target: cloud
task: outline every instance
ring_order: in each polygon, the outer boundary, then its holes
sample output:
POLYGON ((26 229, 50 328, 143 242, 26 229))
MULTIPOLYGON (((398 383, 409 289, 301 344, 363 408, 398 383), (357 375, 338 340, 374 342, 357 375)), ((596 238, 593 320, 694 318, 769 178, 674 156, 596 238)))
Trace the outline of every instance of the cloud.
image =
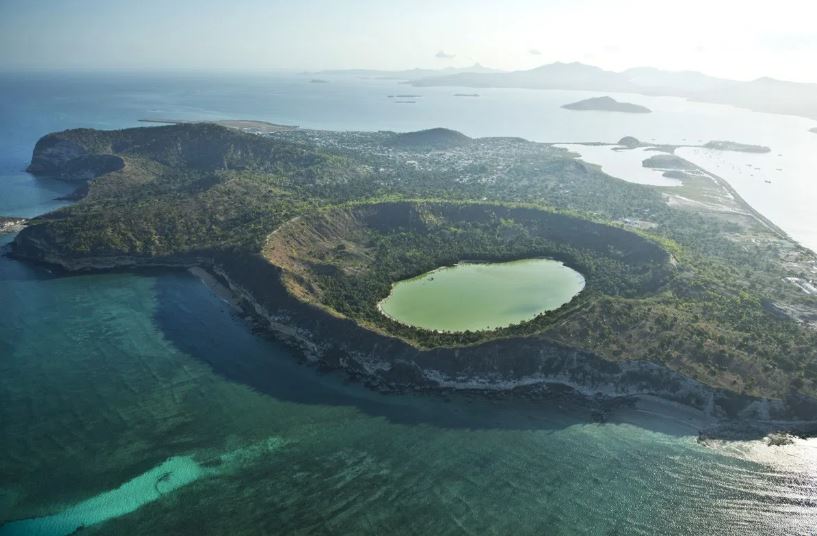
POLYGON ((540 50, 531 48, 533 49, 529 49, 528 53, 531 55, 538 56, 539 56, 542 54, 540 50))
POLYGON ((435 57, 438 59, 452 59, 456 56, 454 54, 450 54, 445 52, 444 50, 441 50, 436 53, 435 57))

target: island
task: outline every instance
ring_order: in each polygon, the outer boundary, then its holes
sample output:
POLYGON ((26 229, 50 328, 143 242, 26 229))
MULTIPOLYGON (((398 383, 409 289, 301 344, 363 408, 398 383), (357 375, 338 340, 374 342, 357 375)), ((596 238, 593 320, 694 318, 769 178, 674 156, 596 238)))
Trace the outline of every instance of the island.
POLYGON ((741 152, 763 154, 771 152, 771 148, 765 146, 746 144, 730 141, 711 141, 703 145, 704 148, 713 150, 741 152))
POLYGON ((810 132, 817 134, 817 127, 810 129, 810 132))
POLYGON ((668 170, 681 171, 688 171, 698 169, 695 165, 679 157, 672 154, 662 154, 664 153, 651 156, 642 162, 643 167, 647 168, 668 170))
POLYGON ((638 139, 632 136, 625 136, 618 141, 617 145, 631 149, 639 147, 642 145, 642 142, 638 139))
POLYGON ((569 104, 563 105, 562 108, 570 110, 581 111, 600 111, 630 113, 652 113, 649 108, 639 105, 624 102, 620 102, 608 96, 592 98, 569 104))
POLYGON ((786 279, 806 275, 817 257, 788 238, 710 175, 698 174, 671 191, 617 180, 559 148, 516 138, 472 138, 445 128, 416 132, 337 132, 302 129, 253 134, 215 124, 187 123, 112 131, 78 129, 49 134, 35 145, 31 169, 61 178, 84 177, 84 197, 76 203, 31 220, 10 245, 13 256, 75 272, 162 266, 206 272, 209 284, 230 297, 250 323, 290 345, 306 362, 343 373, 379 391, 466 391, 505 396, 539 397, 564 388, 595 400, 622 400, 635 395, 652 395, 686 404, 718 417, 762 421, 811 421, 817 411, 817 298, 786 279), (427 328, 384 314, 380 306, 398 283, 464 262, 496 264, 545 258, 584 282, 552 304, 534 302, 531 313, 466 329, 427 328))

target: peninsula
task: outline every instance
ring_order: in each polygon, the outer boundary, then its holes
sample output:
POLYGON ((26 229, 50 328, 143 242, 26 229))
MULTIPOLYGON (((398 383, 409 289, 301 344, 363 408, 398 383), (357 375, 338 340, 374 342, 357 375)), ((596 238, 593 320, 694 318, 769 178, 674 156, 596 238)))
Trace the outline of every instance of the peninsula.
POLYGON ((80 129, 50 134, 36 143, 31 170, 77 181, 83 198, 73 205, 31 220, 12 243, 12 255, 76 271, 161 266, 205 269, 231 294, 250 318, 298 350, 310 362, 341 370, 380 390, 467 389, 511 394, 545 392, 557 383, 585 394, 611 397, 650 394, 682 402, 722 417, 812 419, 817 409, 817 299, 785 278, 803 278, 817 262, 814 254, 769 228, 737 197, 704 172, 689 173, 672 192, 613 179, 562 149, 516 138, 471 138, 445 128, 412 133, 285 130, 256 134, 205 122, 112 131, 80 129), (475 330, 433 330, 395 321, 378 308, 396 283, 464 260, 497 263, 525 259, 552 259, 584 278, 583 290, 518 322, 475 330))
POLYGON ((715 150, 765 154, 771 152, 771 148, 765 146, 746 144, 729 141, 711 141, 703 145, 703 148, 715 150))

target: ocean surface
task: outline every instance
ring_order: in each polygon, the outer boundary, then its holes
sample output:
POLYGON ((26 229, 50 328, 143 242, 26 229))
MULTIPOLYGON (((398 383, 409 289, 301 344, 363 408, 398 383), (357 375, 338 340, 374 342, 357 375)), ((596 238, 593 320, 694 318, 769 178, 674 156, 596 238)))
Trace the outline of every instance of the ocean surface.
MULTIPOLYGON (((548 402, 496 401, 460 396, 386 396, 300 364, 284 346, 255 334, 197 279, 185 272, 149 271, 66 276, 0 256, 0 535, 62 535, 84 526, 83 534, 362 534, 813 534, 817 525, 817 442, 800 440, 786 447, 768 447, 760 440, 699 445, 700 415, 654 401, 614 412, 606 424, 595 423, 583 405, 561 399, 548 402)), ((667 99, 631 98, 657 111, 649 116, 571 115, 556 106, 579 100, 580 92, 480 91, 480 98, 457 98, 449 88, 413 90, 384 80, 333 79, 329 84, 308 84, 308 76, 278 74, 266 76, 0 75, 0 215, 30 216, 56 208, 69 186, 22 173, 35 141, 49 131, 77 127, 114 128, 138 125, 138 118, 250 118, 317 128, 409 130, 433 126, 455 127, 471 135, 518 135, 546 141, 615 141, 626 134, 668 143, 720 139, 771 145, 787 162, 772 183, 780 199, 758 208, 786 229, 797 229, 774 215, 774 203, 785 203, 787 183, 801 193, 797 208, 812 198, 814 179, 786 174, 809 168, 817 136, 805 132, 812 122, 667 99), (416 104, 394 104, 387 94, 420 93, 416 104), (658 119, 678 117, 676 125, 658 119)), ((816 230, 811 211, 798 224, 816 230)), ((742 176, 728 177, 740 192, 742 176)))

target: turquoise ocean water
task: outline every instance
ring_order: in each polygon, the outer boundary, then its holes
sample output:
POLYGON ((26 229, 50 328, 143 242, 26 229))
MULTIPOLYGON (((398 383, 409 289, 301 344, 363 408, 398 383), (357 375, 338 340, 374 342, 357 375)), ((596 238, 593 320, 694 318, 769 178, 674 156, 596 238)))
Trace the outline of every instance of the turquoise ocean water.
MULTIPOLYGON (((513 402, 454 396, 384 396, 300 364, 282 344, 255 335, 215 296, 187 272, 152 271, 66 276, 0 256, 0 534, 69 534, 84 525, 83 534, 754 534, 811 534, 817 526, 817 447, 810 440, 777 449, 758 441, 702 446, 696 442, 698 421, 681 411, 620 410, 605 424, 593 423, 586 409, 568 402, 513 402)), ((69 187, 22 173, 36 139, 48 131, 80 126, 106 128, 133 126, 143 117, 243 117, 329 128, 409 129, 432 125, 423 113, 389 104, 384 95, 398 89, 393 82, 352 80, 309 85, 300 76, 236 77, 103 75, 0 76, 0 214, 31 216, 57 207, 69 187)), ((479 129, 509 133, 498 112, 479 129)), ((465 111, 450 120, 477 124, 465 111)))

